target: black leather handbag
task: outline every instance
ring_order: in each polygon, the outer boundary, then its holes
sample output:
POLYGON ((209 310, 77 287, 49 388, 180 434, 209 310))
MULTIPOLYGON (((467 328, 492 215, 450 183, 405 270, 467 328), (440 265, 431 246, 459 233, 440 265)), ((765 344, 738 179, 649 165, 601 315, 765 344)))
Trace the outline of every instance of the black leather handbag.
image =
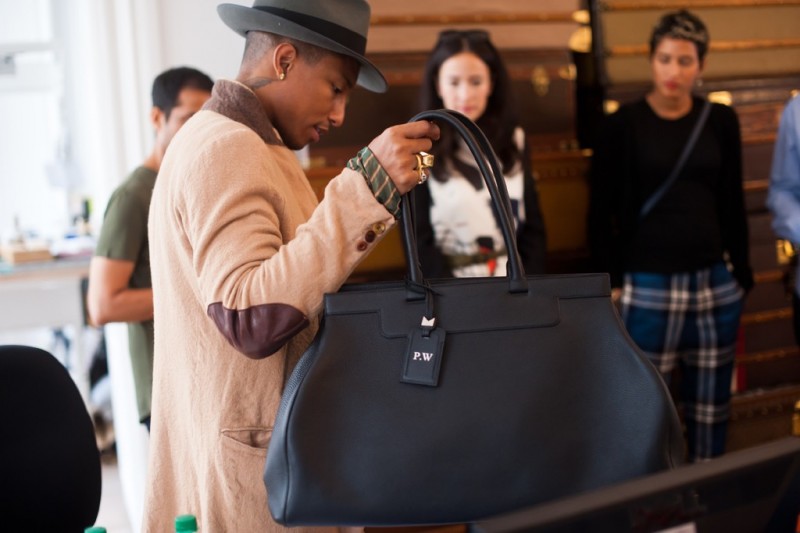
POLYGON ((403 200, 402 233, 408 264, 408 280, 350 285, 325 296, 321 328, 287 382, 269 446, 264 476, 271 516, 283 525, 348 525, 377 526, 465 523, 673 467, 683 459, 683 443, 678 416, 658 372, 633 344, 613 307, 607 274, 525 276, 515 242, 507 190, 492 149, 480 130, 464 116, 448 111, 427 111, 411 119, 447 122, 464 137, 479 165, 499 218, 509 256, 507 277, 425 280, 420 272, 409 200, 403 200))

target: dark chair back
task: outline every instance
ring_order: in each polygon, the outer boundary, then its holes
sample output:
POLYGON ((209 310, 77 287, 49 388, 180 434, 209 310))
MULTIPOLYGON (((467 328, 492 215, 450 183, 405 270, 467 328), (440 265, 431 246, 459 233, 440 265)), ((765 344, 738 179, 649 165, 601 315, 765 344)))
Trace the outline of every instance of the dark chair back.
POLYGON ((29 346, 0 346, 0 486, 0 519, 5 527, 16 530, 37 531, 81 532, 96 521, 101 498, 101 466, 92 421, 78 390, 66 369, 49 352, 29 346))

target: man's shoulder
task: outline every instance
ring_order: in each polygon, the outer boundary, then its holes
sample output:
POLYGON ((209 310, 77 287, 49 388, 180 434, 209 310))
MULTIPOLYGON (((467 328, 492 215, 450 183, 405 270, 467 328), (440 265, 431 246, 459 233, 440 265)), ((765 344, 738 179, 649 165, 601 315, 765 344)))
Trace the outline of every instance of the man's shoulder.
POLYGON ((790 98, 787 102, 784 109, 782 119, 780 120, 793 121, 795 126, 800 124, 800 92, 798 94, 790 98))
POLYGON ((119 185, 116 190, 120 192, 133 191, 144 189, 152 189, 158 175, 156 171, 144 166, 139 166, 131 171, 119 185))
POLYGON ((158 174, 153 170, 143 166, 139 166, 130 173, 126 178, 115 190, 112 194, 110 201, 137 200, 149 203, 153 188, 158 174))
POLYGON ((125 186, 136 189, 141 188, 151 188, 155 182, 157 177, 157 172, 154 170, 144 166, 139 166, 131 172, 123 183, 123 186, 125 186))
POLYGON ((123 194, 132 194, 138 196, 143 194, 149 198, 155 184, 158 174, 156 171, 144 166, 139 166, 134 169, 117 188, 116 193, 123 194))
POLYGON ((212 110, 203 109, 196 114, 179 130, 170 144, 170 149, 174 151, 180 151, 194 158, 207 149, 211 154, 227 144, 242 145, 242 143, 251 148, 264 144, 257 132, 241 122, 212 110))

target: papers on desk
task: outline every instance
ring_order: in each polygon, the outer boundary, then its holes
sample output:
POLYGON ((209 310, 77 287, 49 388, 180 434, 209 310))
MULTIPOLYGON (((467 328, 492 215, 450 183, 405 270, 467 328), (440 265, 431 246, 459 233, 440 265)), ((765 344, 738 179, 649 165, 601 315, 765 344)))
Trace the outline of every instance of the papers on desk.
POLYGON ((50 245, 46 242, 29 240, 22 243, 8 243, 0 245, 0 260, 12 265, 27 263, 50 261, 56 258, 66 259, 71 258, 92 257, 96 243, 94 238, 90 236, 70 236, 59 240, 50 245))
POLYGON ((96 243, 95 238, 89 235, 69 235, 51 244, 50 251, 53 256, 60 258, 83 257, 92 257, 96 243))
POLYGON ((0 255, 4 261, 12 265, 22 263, 48 261, 54 258, 48 246, 44 244, 39 244, 32 242, 21 244, 17 243, 0 246, 0 255))

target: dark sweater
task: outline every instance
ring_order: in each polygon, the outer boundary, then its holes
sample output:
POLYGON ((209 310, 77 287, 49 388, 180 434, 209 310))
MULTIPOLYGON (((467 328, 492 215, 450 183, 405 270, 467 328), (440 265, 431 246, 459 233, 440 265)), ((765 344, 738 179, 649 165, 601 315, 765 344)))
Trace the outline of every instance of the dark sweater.
POLYGON ((733 274, 743 289, 749 290, 753 283, 748 253, 748 233, 742 186, 741 143, 738 119, 733 109, 715 103, 696 145, 678 178, 649 214, 641 222, 638 215, 642 205, 668 176, 680 155, 702 108, 702 99, 694 97, 692 110, 683 117, 673 120, 659 118, 644 99, 624 106, 606 119, 592 159, 589 240, 595 269, 610 272, 613 286, 621 286, 623 272, 640 271, 666 273, 689 272, 707 267, 727 257, 733 267, 733 274))

